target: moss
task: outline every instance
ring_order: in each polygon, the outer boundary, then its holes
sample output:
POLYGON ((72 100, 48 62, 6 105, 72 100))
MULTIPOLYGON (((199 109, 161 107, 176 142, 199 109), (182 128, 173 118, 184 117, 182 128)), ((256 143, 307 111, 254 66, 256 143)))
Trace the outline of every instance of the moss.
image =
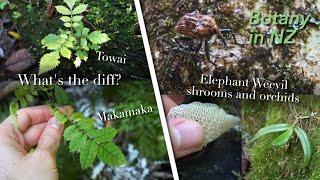
MULTIPOLYGON (((300 103, 293 104, 274 102, 265 102, 267 106, 266 118, 267 120, 266 125, 281 123, 286 123, 290 124, 297 123, 298 126, 305 130, 309 137, 313 151, 311 162, 307 168, 302 168, 303 158, 303 150, 300 141, 295 134, 293 136, 286 145, 279 147, 275 147, 271 146, 271 142, 281 133, 274 133, 266 135, 262 137, 254 143, 253 147, 250 149, 252 168, 250 172, 247 176, 248 179, 266 179, 265 176, 269 179, 318 179, 320 176, 320 153, 319 155, 320 147, 319 133, 320 131, 320 98, 315 96, 300 96, 300 103), (316 115, 312 117, 311 113, 316 113, 316 115)), ((251 108, 256 109, 261 108, 261 105, 255 107, 251 105, 251 108)), ((247 105, 244 102, 244 107, 247 105)), ((243 120, 247 122, 247 119, 243 120)))

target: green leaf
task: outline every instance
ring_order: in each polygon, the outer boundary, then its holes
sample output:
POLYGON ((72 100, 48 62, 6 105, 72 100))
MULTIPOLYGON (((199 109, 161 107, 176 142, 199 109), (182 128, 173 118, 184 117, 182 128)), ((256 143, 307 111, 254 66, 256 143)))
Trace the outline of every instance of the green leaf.
POLYGON ((66 47, 62 47, 60 50, 61 56, 62 56, 69 59, 71 58, 71 54, 72 54, 71 50, 70 50, 66 47))
POLYGON ((71 104, 70 103, 69 96, 65 90, 61 87, 59 86, 55 86, 54 93, 55 93, 55 97, 57 101, 57 105, 59 106, 63 106, 71 104))
POLYGON ((61 34, 60 37, 65 40, 68 39, 68 35, 66 34, 61 34))
POLYGON ((96 50, 96 51, 100 49, 101 46, 93 44, 88 46, 90 49, 96 50))
POLYGON ((44 45, 51 43, 53 43, 60 39, 61 39, 61 37, 57 35, 54 34, 50 34, 48 35, 41 40, 41 44, 44 45))
POLYGON ((90 30, 91 29, 85 28, 83 28, 82 31, 82 36, 84 36, 88 35, 88 34, 90 30))
POLYGON ((100 44, 108 41, 111 39, 106 35, 108 34, 102 33, 100 32, 102 31, 95 31, 91 33, 86 37, 94 44, 100 44))
POLYGON ((59 19, 62 20, 64 22, 70 22, 71 20, 71 18, 67 16, 63 16, 59 19))
POLYGON ((97 155, 98 151, 98 147, 96 143, 91 140, 88 140, 85 144, 82 150, 81 149, 80 158, 80 163, 83 170, 84 170, 91 166, 93 163, 97 155))
POLYGON ((72 21, 77 22, 82 20, 83 16, 74 16, 73 18, 72 16, 72 21))
POLYGON ((263 128, 261 128, 249 142, 247 145, 253 142, 262 136, 269 133, 276 132, 284 131, 290 128, 291 126, 288 124, 272 124, 274 125, 267 126, 263 128))
POLYGON ((293 127, 290 127, 289 129, 277 137, 272 143, 273 146, 281 146, 287 143, 291 136, 292 136, 293 132, 293 127))
POLYGON ((73 23, 72 25, 73 27, 77 27, 81 25, 82 24, 77 23, 73 23))
POLYGON ((95 142, 100 143, 104 143, 110 141, 116 136, 117 132, 117 130, 113 128, 104 128, 99 130, 88 132, 88 136, 89 135, 93 138, 95 142))
POLYGON ((78 50, 76 53, 78 57, 82 60, 86 61, 88 58, 88 53, 85 51, 78 50))
POLYGON ((68 120, 69 118, 68 117, 69 113, 68 112, 62 113, 57 109, 53 107, 49 106, 50 109, 52 114, 56 117, 58 125, 59 124, 65 124, 68 120))
POLYGON ((73 43, 69 41, 66 41, 64 45, 69 48, 73 48, 73 43))
POLYGON ((14 101, 10 103, 10 111, 15 127, 18 128, 18 117, 17 112, 19 108, 19 104, 17 100, 14 101))
POLYGON ((53 52, 45 54, 40 60, 39 74, 42 74, 51 70, 55 68, 59 65, 60 62, 59 59, 60 58, 59 51, 53 51, 53 52))
POLYGON ((30 103, 33 102, 33 96, 31 94, 27 94, 26 93, 25 98, 27 101, 28 102, 30 103))
POLYGON ((73 8, 76 2, 76 0, 64 0, 64 1, 70 9, 74 9, 73 8))
POLYGON ((46 46, 48 50, 57 50, 61 48, 61 44, 57 43, 50 43, 45 46, 45 48, 46 46))
POLYGON ((85 4, 81 4, 75 8, 72 12, 72 14, 75 14, 73 15, 84 13, 82 12, 86 11, 87 5, 85 4))
POLYGON ((299 138, 303 148, 304 154, 304 158, 303 167, 307 167, 309 164, 311 159, 312 153, 312 148, 307 135, 305 131, 299 127, 295 127, 294 130, 297 135, 299 138))
POLYGON ((64 26, 70 28, 72 26, 71 23, 64 23, 64 26))
POLYGON ((80 133, 76 135, 71 139, 69 146, 69 148, 71 152, 75 152, 81 150, 81 149, 86 141, 87 140, 87 136, 83 133, 80 133))
POLYGON ((55 6, 56 9, 60 14, 65 15, 71 15, 72 12, 67 8, 63 6, 55 6))
POLYGON ((106 142, 108 143, 103 143, 98 145, 99 148, 98 153, 98 158, 105 163, 111 166, 116 166, 121 165, 126 163, 126 160, 123 154, 119 148, 120 147, 116 146, 113 142, 106 142))
POLYGON ((74 137, 71 135, 75 135, 77 132, 80 133, 78 129, 77 130, 77 126, 73 125, 65 129, 64 134, 64 136, 65 140, 69 141, 74 137))
POLYGON ((87 46, 87 39, 85 38, 81 38, 81 43, 80 44, 82 48, 86 46, 87 46))

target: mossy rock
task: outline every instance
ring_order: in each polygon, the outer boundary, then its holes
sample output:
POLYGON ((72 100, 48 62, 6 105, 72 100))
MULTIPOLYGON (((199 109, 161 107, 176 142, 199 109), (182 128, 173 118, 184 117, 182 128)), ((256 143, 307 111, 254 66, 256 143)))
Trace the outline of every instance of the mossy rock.
MULTIPOLYGON (((297 123, 296 125, 304 130, 308 135, 312 148, 312 158, 310 164, 305 168, 302 167, 304 157, 303 150, 299 139, 295 133, 284 146, 279 147, 271 145, 272 141, 282 133, 271 133, 262 137, 254 143, 250 150, 250 158, 252 165, 250 171, 246 176, 247 179, 320 179, 320 142, 319 138, 320 128, 320 98, 316 96, 300 96, 300 102, 295 104, 291 104, 279 102, 265 102, 267 110, 265 114, 266 120, 266 125, 283 123, 292 124, 297 123)), ((244 115, 244 122, 246 122, 250 112, 246 111, 244 115)), ((257 104, 257 106, 251 106, 252 109, 260 109, 261 104, 257 104)), ((246 107, 246 100, 242 105, 246 107)), ((252 112, 256 113, 258 112, 253 110, 252 112)))

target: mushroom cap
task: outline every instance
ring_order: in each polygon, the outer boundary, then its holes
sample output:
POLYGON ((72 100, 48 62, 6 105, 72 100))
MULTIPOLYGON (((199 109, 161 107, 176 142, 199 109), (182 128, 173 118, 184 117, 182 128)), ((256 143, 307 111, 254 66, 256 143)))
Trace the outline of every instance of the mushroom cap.
POLYGON ((236 126, 240 124, 241 122, 240 118, 226 113, 226 112, 216 104, 196 102, 193 102, 189 104, 183 104, 175 107, 171 109, 167 116, 167 119, 178 118, 185 118, 197 121, 202 127, 204 131, 204 140, 202 145, 205 146, 216 139, 225 132, 231 128, 236 126))

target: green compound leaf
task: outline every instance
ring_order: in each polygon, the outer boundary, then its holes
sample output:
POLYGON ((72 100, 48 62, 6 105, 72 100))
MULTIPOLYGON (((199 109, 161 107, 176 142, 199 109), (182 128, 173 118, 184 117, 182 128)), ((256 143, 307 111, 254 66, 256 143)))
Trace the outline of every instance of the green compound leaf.
POLYGON ((42 74, 51 70, 55 68, 59 65, 60 62, 59 59, 60 58, 59 51, 53 51, 53 52, 45 54, 40 60, 39 74, 42 74))
POLYGON ((305 131, 299 127, 295 127, 294 130, 297 135, 299 138, 303 148, 304 154, 304 158, 303 167, 307 167, 309 164, 311 160, 312 154, 312 148, 307 135, 305 131))
POLYGON ((72 13, 69 9, 63 6, 55 6, 56 9, 60 14, 65 15, 71 15, 72 13))
POLYGON ((64 0, 64 1, 70 9, 74 9, 73 8, 76 2, 76 0, 64 0))
POLYGON ((109 142, 105 143, 99 144, 98 157, 100 160, 111 166, 116 166, 121 165, 126 163, 126 160, 123 154, 118 146, 117 146, 112 142, 109 142))
POLYGON ((66 47, 62 47, 60 50, 61 56, 66 57, 64 58, 70 59, 72 54, 71 50, 70 50, 66 47))
POLYGON ((72 16, 72 21, 75 22, 81 21, 83 17, 84 16, 74 16, 73 18, 72 16))
POLYGON ((96 157, 98 152, 98 148, 97 144, 93 141, 92 140, 88 140, 85 144, 80 154, 80 161, 82 169, 86 169, 92 165, 96 157))
POLYGON ((269 133, 276 132, 285 131, 291 127, 289 124, 272 124, 274 125, 267 126, 263 128, 261 128, 249 142, 247 145, 253 142, 262 136, 269 133))
POLYGON ((10 112, 12 116, 15 127, 18 128, 18 117, 17 112, 19 108, 19 105, 18 100, 14 100, 16 101, 11 102, 10 107, 10 112))
POLYGON ((57 101, 57 105, 59 106, 63 106, 71 104, 70 103, 69 95, 67 93, 63 88, 59 86, 55 86, 54 93, 55 93, 55 97, 57 101))
MULTIPOLYGON (((91 166, 97 156, 100 160, 110 165, 120 165, 126 163, 126 159, 118 146, 111 142, 115 136, 118 130, 111 128, 106 128, 98 130, 94 129, 94 124, 95 120, 91 118, 86 118, 83 113, 78 112, 69 117, 66 113, 65 116, 74 124, 70 126, 65 130, 64 135, 65 140, 70 141, 69 148, 71 152, 80 152, 80 161, 82 169, 86 169, 91 166)), ((58 119, 62 117, 57 117, 58 119)))
POLYGON ((67 16, 63 16, 59 19, 62 20, 64 22, 70 22, 71 20, 71 18, 67 16))
POLYGON ((85 4, 81 4, 75 8, 72 12, 73 15, 75 15, 83 13, 85 10, 86 12, 87 5, 85 4))
POLYGON ((289 129, 277 137, 272 143, 273 146, 281 146, 287 143, 291 136, 292 136, 293 132, 293 127, 290 127, 289 129))
POLYGON ((110 39, 107 34, 103 33, 100 32, 102 31, 95 31, 91 33, 86 37, 94 44, 101 44, 110 40, 110 39))

